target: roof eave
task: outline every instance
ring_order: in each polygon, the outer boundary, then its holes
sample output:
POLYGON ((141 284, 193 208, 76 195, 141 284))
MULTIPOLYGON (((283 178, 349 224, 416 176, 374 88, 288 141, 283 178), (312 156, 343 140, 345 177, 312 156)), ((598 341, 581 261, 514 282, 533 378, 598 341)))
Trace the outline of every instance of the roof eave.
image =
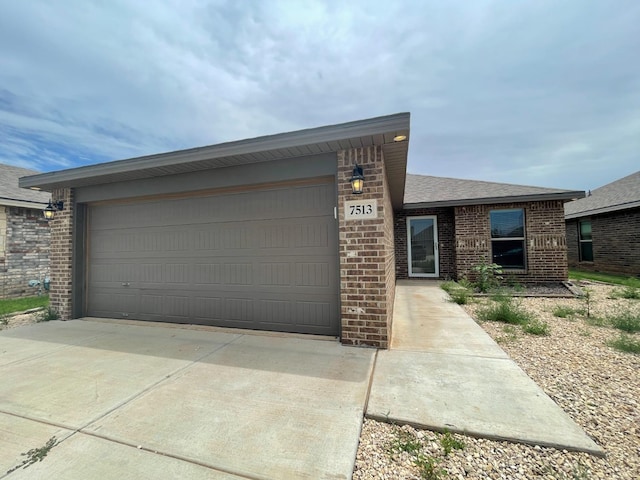
POLYGON ((565 214, 565 219, 572 219, 608 213, 630 209, 640 207, 640 201, 630 202, 622 204, 599 208, 587 210, 582 211, 569 214, 565 214))
POLYGON ((424 208, 452 207, 461 206, 495 204, 515 203, 522 202, 541 201, 560 200, 569 201, 577 198, 581 198, 585 195, 583 191, 567 191, 565 192, 510 196, 493 197, 475 198, 427 202, 409 203, 405 203, 402 207, 406 210, 410 210, 424 208))
POLYGON ((344 150, 340 142, 357 139, 357 145, 381 145, 388 153, 387 174, 391 192, 392 205, 396 208, 401 208, 404 192, 410 123, 410 113, 399 113, 391 115, 333 125, 230 142, 209 146, 151 155, 23 177, 19 179, 19 187, 24 188, 37 188, 49 192, 56 188, 94 185, 121 181, 125 179, 148 178, 172 174, 176 171, 195 171, 207 168, 223 168, 223 165, 212 167, 202 167, 206 162, 233 158, 236 164, 249 164, 258 162, 253 155, 261 153, 274 152, 272 158, 289 158, 278 156, 283 150, 319 146, 308 150, 328 153, 344 150), (400 134, 407 136, 407 141, 394 143, 393 137, 400 134))
POLYGON ((47 202, 34 201, 28 200, 13 199, 7 198, 0 198, 0 205, 13 207, 17 207, 35 209, 43 209, 47 206, 47 202))

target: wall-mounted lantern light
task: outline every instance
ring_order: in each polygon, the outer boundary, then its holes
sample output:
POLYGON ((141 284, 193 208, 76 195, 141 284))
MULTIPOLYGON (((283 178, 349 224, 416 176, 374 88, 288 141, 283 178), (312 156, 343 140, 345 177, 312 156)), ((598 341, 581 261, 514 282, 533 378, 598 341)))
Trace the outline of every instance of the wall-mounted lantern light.
POLYGON ((57 211, 62 211, 64 206, 64 205, 63 201, 54 201, 56 202, 49 201, 47 207, 43 210, 43 214, 46 219, 49 220, 54 218, 56 210, 57 211))
POLYGON ((362 166, 357 165, 354 167, 352 176, 350 180, 352 188, 352 194, 362 194, 363 192, 364 179, 362 166))

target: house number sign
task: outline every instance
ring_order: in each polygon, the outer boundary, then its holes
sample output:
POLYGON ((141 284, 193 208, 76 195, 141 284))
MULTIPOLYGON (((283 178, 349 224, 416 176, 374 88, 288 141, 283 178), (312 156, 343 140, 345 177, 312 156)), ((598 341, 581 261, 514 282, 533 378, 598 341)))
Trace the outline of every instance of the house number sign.
POLYGON ((345 201, 345 220, 351 220, 374 219, 378 218, 377 199, 372 199, 370 200, 345 201))

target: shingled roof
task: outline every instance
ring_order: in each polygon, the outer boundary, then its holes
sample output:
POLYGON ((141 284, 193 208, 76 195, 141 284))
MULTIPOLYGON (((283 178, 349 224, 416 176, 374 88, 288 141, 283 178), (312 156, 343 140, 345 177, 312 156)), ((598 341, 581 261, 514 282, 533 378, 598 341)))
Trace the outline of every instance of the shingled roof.
POLYGON ((404 201, 404 208, 416 208, 441 207, 484 204, 507 203, 521 201, 559 200, 570 200, 584 197, 584 192, 492 182, 407 174, 404 201))
POLYGON ((639 171, 628 176, 598 188, 592 191, 590 196, 565 204, 565 218, 570 219, 585 216, 594 215, 637 207, 640 207, 640 171, 639 171))
POLYGON ((4 164, 0 164, 0 205, 34 208, 43 208, 48 202, 50 198, 50 193, 23 189, 19 187, 19 178, 25 176, 41 173, 36 171, 4 164))

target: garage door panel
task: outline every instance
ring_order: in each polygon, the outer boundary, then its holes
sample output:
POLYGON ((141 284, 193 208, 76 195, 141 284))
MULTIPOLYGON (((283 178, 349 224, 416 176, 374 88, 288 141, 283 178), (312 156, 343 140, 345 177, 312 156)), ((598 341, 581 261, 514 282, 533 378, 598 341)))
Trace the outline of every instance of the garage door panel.
POLYGON ((333 216, 335 193, 333 185, 329 183, 206 197, 175 199, 119 205, 89 206, 89 230, 88 315, 201 324, 308 333, 338 334, 339 286, 336 221, 333 216))
POLYGON ((233 193, 207 197, 199 197, 196 201, 192 198, 146 201, 133 204, 107 205, 97 205, 92 207, 97 214, 92 221, 92 230, 96 231, 103 230, 110 231, 123 228, 136 228, 173 226, 231 221, 239 222, 296 218, 305 219, 312 217, 322 217, 327 215, 327 205, 333 206, 335 202, 335 192, 332 184, 321 184, 260 191, 233 193), (108 211, 110 215, 100 215, 100 210, 108 211))

